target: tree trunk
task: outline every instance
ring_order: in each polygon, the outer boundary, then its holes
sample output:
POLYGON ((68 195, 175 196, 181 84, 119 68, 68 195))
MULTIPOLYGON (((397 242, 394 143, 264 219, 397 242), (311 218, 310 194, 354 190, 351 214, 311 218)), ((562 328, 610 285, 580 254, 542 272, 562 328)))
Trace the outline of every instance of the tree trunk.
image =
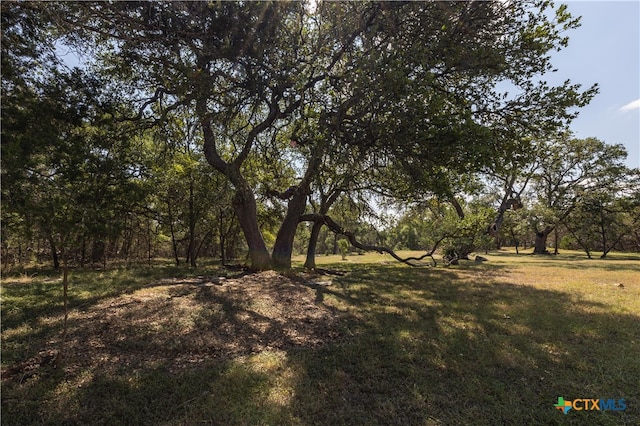
POLYGON ((233 162, 229 163, 223 160, 218 151, 216 144, 216 137, 211 124, 211 118, 207 106, 206 98, 199 98, 196 102, 196 111, 202 127, 204 142, 204 153, 207 160, 214 168, 226 176, 235 188, 235 194, 232 203, 248 246, 251 269, 262 270, 270 269, 271 259, 257 221, 257 207, 254 193, 247 181, 240 172, 240 168, 250 152, 251 147, 257 135, 268 128, 278 116, 279 108, 271 108, 269 115, 265 120, 251 129, 244 144, 242 151, 233 162))
POLYGON ((172 248, 176 265, 176 266, 180 266, 180 260, 178 252, 178 248, 173 225, 173 222, 170 222, 170 229, 172 244, 172 248))
POLYGON ((257 221, 257 208, 254 195, 247 182, 242 182, 242 186, 237 188, 233 200, 233 206, 248 246, 250 263, 251 268, 257 270, 265 270, 271 268, 271 259, 257 221))
POLYGON ((219 213, 219 224, 218 222, 219 230, 218 228, 219 234, 219 243, 220 253, 221 265, 226 265, 226 259, 225 246, 226 242, 224 228, 223 217, 223 213, 222 208, 219 213))
POLYGON ((191 267, 195 268, 197 267, 196 258, 197 257, 196 250, 196 217, 194 197, 194 183, 191 179, 189 187, 189 196, 188 207, 189 211, 188 215, 189 219, 189 240, 187 257, 187 261, 191 267))
POLYGON ((272 256, 274 267, 287 269, 291 268, 291 260, 295 235, 300 216, 303 214, 306 206, 306 198, 308 194, 308 188, 303 188, 302 184, 295 192, 292 199, 289 202, 286 216, 279 229, 274 246, 272 256))
MULTIPOLYGON (((323 221, 315 221, 311 233, 304 267, 308 269, 316 269, 315 257, 319 236, 323 225, 323 221)), ((331 207, 337 200, 342 193, 342 189, 335 188, 328 194, 323 194, 320 209, 320 215, 326 215, 331 207)), ((334 237, 334 249, 337 242, 334 237)))
POLYGON ((602 210, 600 212, 600 222, 599 226, 601 235, 602 246, 602 250, 603 254, 602 253, 601 258, 605 258, 608 252, 607 248, 607 244, 606 233, 604 216, 602 210))
POLYGON ((465 218, 465 215, 461 205, 453 195, 454 194, 449 194, 449 199, 455 210, 457 214, 459 219, 462 220, 465 218))
POLYGON ((86 238, 83 237, 82 240, 81 248, 80 261, 80 266, 83 267, 84 267, 86 259, 86 238))
POLYGON ((534 246, 534 254, 550 254, 546 247, 547 243, 547 238, 554 228, 547 227, 542 231, 536 231, 535 241, 534 246))
POLYGON ((66 342, 68 323, 68 260, 68 256, 66 251, 64 247, 64 242, 62 243, 63 249, 62 248, 63 266, 63 308, 64 312, 63 325, 63 329, 62 344, 64 348, 66 342))
POLYGON ((516 236, 513 228, 510 228, 509 233, 510 231, 511 236, 511 240, 512 240, 515 246, 516 255, 517 254, 519 254, 519 240, 516 236))
POLYGON ((307 197, 310 192, 310 186, 313 176, 317 174, 321 162, 322 154, 324 150, 324 144, 318 144, 313 147, 312 155, 307 165, 305 173, 288 204, 287 212, 284 220, 278 232, 272 255, 273 262, 275 267, 288 269, 291 268, 291 260, 293 249, 293 244, 298 223, 306 208, 307 197))
POLYGON ((52 235, 49 236, 49 241, 51 250, 52 258, 55 270, 60 268, 60 264, 56 246, 52 235))
POLYGON ((178 246, 175 234, 174 224, 174 220, 171 203, 169 194, 167 197, 167 207, 169 227, 170 232, 171 236, 172 248, 176 265, 176 266, 180 266, 180 260, 178 250, 178 246))
POLYGON ((316 268, 315 260, 315 256, 318 238, 323 224, 322 222, 314 222, 313 226, 311 231, 310 238, 307 250, 306 259, 304 266, 306 269, 310 269, 312 270, 316 268))

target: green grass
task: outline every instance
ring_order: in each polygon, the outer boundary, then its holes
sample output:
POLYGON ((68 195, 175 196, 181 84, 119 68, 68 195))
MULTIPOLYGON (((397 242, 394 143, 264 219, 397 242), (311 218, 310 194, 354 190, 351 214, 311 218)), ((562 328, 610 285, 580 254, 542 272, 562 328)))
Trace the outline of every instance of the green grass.
MULTIPOLYGON (((525 256, 503 251, 487 255, 488 263, 463 262, 454 267, 411 268, 379 255, 350 256, 346 262, 338 256, 318 256, 318 265, 347 272, 344 276, 332 277, 332 286, 316 288, 316 304, 332 309, 340 319, 340 334, 322 347, 303 345, 243 352, 231 357, 204 357, 203 362, 178 366, 162 359, 142 365, 121 363, 111 369, 94 359, 62 367, 43 367, 28 381, 2 380, 2 424, 219 424, 223 425, 338 424, 492 425, 499 424, 640 424, 640 257, 616 255, 608 259, 587 260, 577 252, 553 256, 525 256), (626 412, 571 411, 565 416, 553 407, 560 395, 566 399, 626 398, 626 412)), ((2 368, 33 356, 60 332, 60 285, 55 275, 5 277, 2 292, 2 368)), ((165 267, 148 269, 74 272, 71 281, 72 308, 79 311, 113 298, 135 293, 164 277, 218 274, 217 269, 193 271, 165 267)), ((224 300, 201 298, 190 327, 211 327, 226 308, 224 300)), ((130 339, 120 342, 127 351, 156 351, 158 343, 138 338, 132 329, 130 339)), ((178 314, 170 323, 146 324, 143 318, 132 318, 153 338, 150 330, 187 320, 178 314)), ((167 337, 163 344, 174 359, 180 355, 181 346, 167 337)), ((186 297, 166 286, 153 288, 154 294, 186 297)), ((253 309, 249 300, 243 309, 253 309)), ((301 257, 294 264, 300 269, 301 257)))

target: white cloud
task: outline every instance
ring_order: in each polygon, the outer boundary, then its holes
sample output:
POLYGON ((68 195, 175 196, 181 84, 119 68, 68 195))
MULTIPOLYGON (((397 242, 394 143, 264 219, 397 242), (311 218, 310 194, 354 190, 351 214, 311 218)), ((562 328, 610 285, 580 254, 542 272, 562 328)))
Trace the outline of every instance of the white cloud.
POLYGON ((622 112, 630 111, 636 109, 640 109, 640 99, 638 99, 620 108, 619 111, 624 111, 622 112))

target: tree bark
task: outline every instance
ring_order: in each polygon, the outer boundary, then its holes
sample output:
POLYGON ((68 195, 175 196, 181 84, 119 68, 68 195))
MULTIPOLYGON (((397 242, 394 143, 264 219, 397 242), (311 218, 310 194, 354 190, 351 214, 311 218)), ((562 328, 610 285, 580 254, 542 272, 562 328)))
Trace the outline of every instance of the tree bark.
POLYGON ((257 270, 265 270, 271 268, 271 258, 258 225, 257 216, 257 208, 254 194, 246 182, 241 186, 237 188, 233 200, 233 206, 248 246, 250 263, 251 268, 257 270))
POLYGON ((314 145, 312 155, 307 165, 305 173, 299 185, 295 189, 289 202, 285 218, 279 229, 273 249, 272 258, 275 267, 289 269, 291 266, 291 260, 293 249, 293 244, 298 223, 305 210, 308 196, 310 192, 310 187, 312 179, 318 172, 325 146, 319 143, 314 145))
POLYGON ((549 251, 547 249, 547 238, 554 229, 553 227, 547 227, 541 231, 536 231, 535 241, 534 246, 534 254, 549 254, 549 251))
POLYGON ((278 232, 274 246, 272 256, 273 263, 276 268, 283 268, 287 269, 291 267, 291 260, 293 249, 293 243, 300 216, 303 214, 306 206, 306 200, 308 193, 308 188, 299 187, 294 193, 293 197, 289 202, 287 212, 278 232))
POLYGON ((315 257, 317 243, 319 236, 323 223, 321 222, 314 222, 311 232, 310 236, 309 245, 308 243, 306 258, 304 268, 312 270, 316 268, 315 257))
POLYGON ((235 188, 235 193, 232 204, 247 243, 249 252, 250 268, 257 270, 265 270, 271 268, 271 259, 257 221, 257 208, 254 192, 240 171, 240 167, 247 156, 254 140, 259 133, 267 128, 277 118, 277 110, 272 109, 267 119, 252 129, 241 153, 232 163, 228 163, 222 159, 217 149, 215 135, 211 126, 211 118, 208 112, 205 98, 199 98, 196 103, 196 110, 202 127, 204 139, 204 149, 205 157, 210 165, 226 176, 235 188))
POLYGON ((459 219, 462 220, 465 218, 465 215, 461 205, 453 195, 454 194, 449 194, 449 199, 455 210, 457 214, 459 219))

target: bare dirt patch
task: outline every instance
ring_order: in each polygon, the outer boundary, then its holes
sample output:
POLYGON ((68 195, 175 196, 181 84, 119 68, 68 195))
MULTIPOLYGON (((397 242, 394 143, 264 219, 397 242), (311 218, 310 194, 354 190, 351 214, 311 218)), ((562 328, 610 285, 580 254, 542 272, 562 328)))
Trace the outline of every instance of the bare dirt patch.
MULTIPOLYGON (((57 359, 69 375, 85 373, 115 373, 140 369, 162 367, 177 370, 213 359, 224 360, 269 350, 285 351, 297 347, 315 348, 342 337, 339 323, 345 314, 323 303, 317 292, 322 291, 320 287, 299 276, 291 278, 270 270, 231 278, 207 277, 162 280, 133 293, 105 299, 97 304, 70 312, 68 336, 63 351, 65 360, 57 359)), ((6 370, 3 379, 23 380, 33 374, 34 366, 45 365, 35 359, 28 363, 29 376, 17 365, 6 370)), ((60 337, 56 336, 47 342, 42 352, 51 355, 61 347, 60 337)), ((42 318, 42 322, 57 323, 61 318, 42 318)))

